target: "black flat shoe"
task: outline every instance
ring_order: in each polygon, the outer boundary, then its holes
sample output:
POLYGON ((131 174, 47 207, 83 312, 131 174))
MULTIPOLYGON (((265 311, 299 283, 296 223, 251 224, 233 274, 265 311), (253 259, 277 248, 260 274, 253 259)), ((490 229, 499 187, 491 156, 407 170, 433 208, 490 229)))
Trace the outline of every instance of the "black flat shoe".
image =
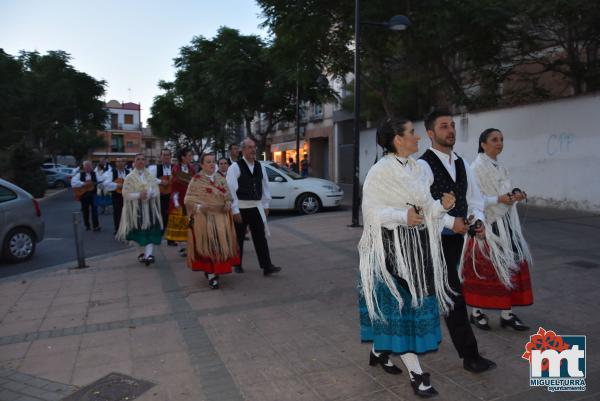
POLYGON ((379 363, 386 373, 397 375, 402 373, 402 370, 393 364, 390 366, 386 364, 389 360, 389 354, 382 353, 378 356, 374 354, 371 349, 369 360, 369 366, 375 366, 379 363))
POLYGON ((145 260, 146 267, 155 262, 155 259, 153 255, 149 255, 145 260))
POLYGON ((238 274, 244 273, 244 269, 240 266, 234 266, 234 269, 233 269, 235 273, 240 273, 238 274))
POLYGON ((213 278, 209 280, 208 284, 211 289, 218 289, 219 287, 219 283, 217 278, 213 278))
POLYGON ((511 318, 509 319, 504 319, 501 315, 500 318, 500 324, 502 328, 511 327, 515 330, 518 331, 525 331, 530 329, 529 326, 524 325, 520 319, 514 314, 510 313, 511 318))
POLYGON ((177 242, 176 242, 172 240, 167 240, 167 245, 170 246, 177 246, 177 242))
POLYGON ((482 357, 479 355, 475 358, 464 358, 463 365, 464 369, 473 373, 481 373, 486 371, 491 370, 498 366, 492 361, 482 357))
POLYGON ((489 327, 487 315, 486 315, 482 313, 477 316, 471 314, 470 317, 470 322, 476 327, 482 330, 489 331, 491 330, 490 325, 489 327), (482 320, 485 319, 485 323, 481 323, 480 321, 482 320))
POLYGON ((415 395, 416 395, 422 398, 429 398, 434 396, 438 394, 437 390, 430 385, 430 374, 428 373, 417 374, 411 371, 410 373, 411 377, 411 385, 414 391, 415 395), (422 383, 425 386, 431 386, 428 389, 424 390, 419 389, 419 387, 422 383))
POLYGON ((264 277, 265 276, 269 276, 274 273, 276 273, 281 271, 281 267, 280 267, 272 265, 270 267, 263 270, 264 277))
POLYGON ((143 253, 139 254, 139 255, 137 259, 139 263, 145 263, 146 261, 145 256, 144 258, 144 253, 143 253))

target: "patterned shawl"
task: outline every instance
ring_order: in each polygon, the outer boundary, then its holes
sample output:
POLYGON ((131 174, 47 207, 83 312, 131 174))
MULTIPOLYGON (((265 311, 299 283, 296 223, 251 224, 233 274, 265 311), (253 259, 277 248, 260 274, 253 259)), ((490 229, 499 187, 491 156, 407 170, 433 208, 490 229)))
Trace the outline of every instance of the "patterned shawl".
POLYGON ((203 172, 194 176, 188 187, 184 202, 191 218, 190 225, 194 234, 194 246, 197 254, 215 261, 225 261, 237 255, 237 240, 231 210, 225 212, 223 208, 227 202, 231 206, 232 197, 224 177, 215 173, 213 182, 203 172), (196 207, 201 204, 201 208, 196 207))

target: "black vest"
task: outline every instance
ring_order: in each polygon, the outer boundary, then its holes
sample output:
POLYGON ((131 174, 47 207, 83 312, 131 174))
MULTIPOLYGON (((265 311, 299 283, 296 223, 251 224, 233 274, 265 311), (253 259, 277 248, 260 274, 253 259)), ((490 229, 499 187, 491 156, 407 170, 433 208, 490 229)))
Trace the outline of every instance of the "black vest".
POLYGON ((430 188, 432 197, 437 200, 442 198, 443 193, 448 193, 453 191, 456 198, 456 202, 455 207, 447 213, 454 217, 467 217, 468 207, 466 196, 468 184, 465 166, 463 160, 459 157, 455 160, 456 174, 456 183, 452 178, 439 158, 434 152, 428 149, 420 158, 426 161, 429 165, 433 173, 434 181, 430 188))
MULTIPOLYGON (((115 167, 113 170, 112 168, 112 178, 114 182, 118 177, 118 171, 115 167)), ((123 170, 125 171, 125 175, 127 175, 131 172, 126 168, 123 170)))
POLYGON ((254 173, 251 172, 247 164, 243 158, 241 158, 237 161, 240 171, 240 175, 238 179, 238 189, 236 193, 239 200, 262 200, 262 181, 263 177, 261 164, 257 161, 254 162, 254 173))
MULTIPOLYGON (((94 192, 96 191, 97 181, 96 173, 93 171, 90 172, 92 182, 94 183, 94 189, 86 192, 86 193, 90 192, 94 192)), ((86 179, 86 172, 82 170, 80 173, 80 181, 83 183, 85 183, 86 179)))
MULTIPOLYGON (((161 178, 164 174, 163 168, 163 164, 159 164, 158 166, 157 164, 157 178, 161 178)), ((172 170, 172 166, 171 164, 171 168, 172 170)))

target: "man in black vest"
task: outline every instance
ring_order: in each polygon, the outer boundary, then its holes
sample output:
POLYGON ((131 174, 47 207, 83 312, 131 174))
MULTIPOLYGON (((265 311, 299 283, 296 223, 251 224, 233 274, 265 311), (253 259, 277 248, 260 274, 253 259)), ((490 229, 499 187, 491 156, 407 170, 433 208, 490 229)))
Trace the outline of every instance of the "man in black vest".
MULTIPOLYGON (((477 342, 469 322, 465 301, 462 293, 460 280, 458 276, 458 266, 460 262, 464 239, 469 227, 464 220, 473 215, 473 223, 477 220, 483 220, 483 200, 477 184, 467 163, 453 152, 453 148, 456 138, 456 134, 454 122, 449 112, 438 110, 431 113, 425 118, 425 126, 433 146, 423 154, 418 162, 422 166, 432 182, 431 191, 433 199, 440 199, 443 193, 454 193, 456 200, 455 206, 446 216, 444 223, 445 227, 442 233, 442 244, 444 256, 448 267, 448 278, 450 286, 458 295, 453 296, 454 306, 452 310, 445 319, 454 345, 463 361, 463 365, 466 370, 476 373, 482 372, 496 367, 495 363, 481 356, 478 350, 477 342)), ((483 235, 484 229, 482 225, 477 231, 477 235, 483 235)))
MULTIPOLYGON (((150 171, 160 180, 159 187, 161 192, 160 196, 161 214, 163 222, 163 227, 162 231, 164 234, 168 220, 168 214, 170 198, 170 178, 172 175, 172 166, 171 162, 172 156, 170 149, 162 149, 160 158, 161 160, 159 164, 157 164, 155 170, 150 171), (163 177, 170 177, 167 179, 163 179, 163 177)), ((177 246, 176 242, 170 240, 166 242, 170 246, 177 246)))
POLYGON ((105 181, 104 185, 105 189, 111 192, 113 211, 114 234, 116 234, 120 223, 123 205, 123 198, 121 192, 124 180, 130 171, 126 168, 124 159, 118 158, 115 163, 116 167, 110 170, 107 174, 110 174, 110 178, 105 176, 105 181))
POLYGON ((256 159, 256 142, 250 138, 246 138, 242 143, 241 151, 243 157, 229 167, 226 179, 233 198, 232 207, 236 229, 237 240, 240 252, 240 266, 234 266, 235 273, 243 273, 242 262, 245 230, 249 226, 255 248, 263 274, 267 276, 280 271, 282 268, 272 265, 265 233, 266 221, 269 211, 269 202, 271 198, 268 183, 268 178, 265 168, 256 159))
POLYGON ((91 161, 87 160, 83 164, 83 169, 79 173, 74 175, 71 180, 71 184, 72 188, 81 188, 86 187, 86 191, 79 196, 79 202, 80 200, 84 223, 87 231, 90 231, 90 208, 93 227, 93 231, 97 233, 101 229, 99 225, 97 207, 95 201, 97 185, 103 181, 103 177, 98 177, 93 170, 91 161))

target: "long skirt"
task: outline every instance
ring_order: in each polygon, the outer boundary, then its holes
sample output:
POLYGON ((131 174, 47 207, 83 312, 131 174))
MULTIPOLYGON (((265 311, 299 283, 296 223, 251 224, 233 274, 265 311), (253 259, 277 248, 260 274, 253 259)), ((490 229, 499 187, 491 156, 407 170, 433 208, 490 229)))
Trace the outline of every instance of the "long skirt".
POLYGON ((187 216, 183 207, 173 209, 169 212, 168 221, 165 233, 165 238, 172 241, 183 242, 187 241, 188 236, 187 232, 189 224, 189 216, 187 216))
POLYGON ((159 223, 154 223, 150 228, 142 230, 135 229, 127 233, 126 240, 133 241, 137 243, 141 246, 145 246, 149 244, 161 245, 162 236, 161 227, 159 223))
MULTIPOLYGON (((363 293, 359 290, 359 304, 361 341, 366 342, 373 342, 376 351, 396 353, 400 354, 409 352, 419 354, 436 351, 441 340, 440 318, 437 300, 435 296, 425 296, 422 305, 416 308, 411 307, 412 299, 406 281, 394 275, 396 285, 403 301, 402 309, 385 284, 379 283, 375 289, 375 295, 385 320, 370 321, 363 293)), ((427 293, 432 295, 435 291, 432 286, 433 278, 433 267, 429 247, 428 229, 420 229, 419 234, 423 250, 423 268, 427 277, 428 286, 427 293)), ((382 229, 384 249, 386 250, 386 262, 389 273, 394 274, 391 261, 393 249, 393 230, 382 229)), ((399 226, 397 230, 407 230, 407 227, 399 226)), ((417 250, 407 249, 406 252, 412 252, 417 250)))
POLYGON ((400 280, 396 278, 397 286, 404 302, 402 309, 399 308, 398 302, 392 295, 387 287, 382 284, 377 287, 376 292, 377 300, 386 321, 370 321, 364 297, 361 292, 359 296, 360 326, 361 342, 373 342, 375 350, 379 352, 388 352, 401 354, 409 352, 420 354, 437 350, 441 339, 439 312, 437 301, 434 296, 425 297, 422 306, 414 309, 411 305, 411 294, 401 286, 400 280))
POLYGON ((509 310, 513 306, 525 306, 533 304, 533 295, 528 263, 524 261, 519 262, 519 270, 514 272, 511 277, 512 289, 507 288, 500 282, 493 265, 490 260, 482 254, 478 246, 475 250, 475 272, 473 268, 473 247, 476 242, 473 238, 469 238, 466 248, 464 259, 464 271, 463 294, 466 304, 473 307, 485 309, 509 310))
POLYGON ((205 273, 221 275, 231 273, 232 271, 232 266, 238 265, 240 264, 240 260, 239 256, 234 257, 224 261, 220 261, 213 258, 201 255, 196 252, 194 231, 189 227, 188 232, 187 266, 193 271, 204 271, 205 273))

